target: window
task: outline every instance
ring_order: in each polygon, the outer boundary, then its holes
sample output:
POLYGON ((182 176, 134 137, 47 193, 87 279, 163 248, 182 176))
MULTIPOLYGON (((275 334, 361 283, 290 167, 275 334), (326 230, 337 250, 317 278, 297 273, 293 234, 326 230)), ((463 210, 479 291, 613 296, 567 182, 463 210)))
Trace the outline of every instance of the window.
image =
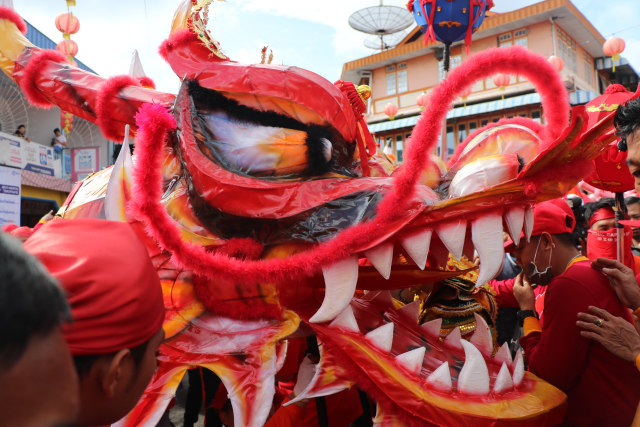
POLYGON ((397 162, 401 162, 403 157, 402 158, 404 145, 403 142, 403 136, 401 135, 397 135, 396 138, 396 156, 397 162))
POLYGON ((527 27, 524 29, 517 30, 512 33, 510 32, 499 35, 497 39, 497 43, 498 47, 502 47, 515 45, 519 45, 524 47, 528 47, 527 36, 529 31, 527 27))
POLYGON ((474 121, 469 123, 469 134, 473 133, 477 128, 477 123, 474 121))
POLYGON ((394 64, 386 67, 387 75, 386 74, 387 95, 394 95, 398 93, 406 92, 408 90, 407 67, 407 63, 397 64, 397 68, 394 64), (396 73, 396 69, 398 70, 396 73))
POLYGON ((557 27, 556 28, 557 33, 556 37, 557 51, 558 56, 563 59, 567 68, 575 72, 577 71, 576 56, 576 43, 563 31, 557 27))
POLYGON ((487 119, 485 119, 481 121, 481 127, 487 126, 486 125, 490 122, 487 119))
POLYGON ((591 58, 587 53, 583 54, 584 72, 585 80, 589 85, 593 85, 593 68, 594 70, 593 63, 591 58))
POLYGON ((455 143, 454 134, 454 130, 453 126, 447 126, 446 129, 446 135, 447 153, 447 157, 453 154, 456 145, 455 143))
MULTIPOLYGON (((450 71, 459 66, 462 60, 460 55, 455 55, 457 56, 451 56, 450 59, 450 71)), ((445 76, 444 67, 444 61, 440 61, 438 62, 439 72, 439 76, 440 80, 444 80, 445 76)))
POLYGON ((396 94, 396 74, 394 73, 390 73, 386 75, 387 85, 387 95, 392 95, 396 94))
POLYGON ((539 110, 536 110, 531 112, 531 118, 539 123, 541 123, 541 114, 539 110))
POLYGON ((460 143, 464 141, 467 135, 466 126, 466 124, 459 124, 458 127, 458 143, 460 143))
POLYGON ((397 76, 397 92, 400 93, 406 92, 408 90, 407 77, 407 70, 405 69, 406 70, 398 71, 397 76))
POLYGON ((499 36, 498 37, 498 45, 499 47, 510 46, 512 45, 512 34, 510 33, 506 33, 499 36))

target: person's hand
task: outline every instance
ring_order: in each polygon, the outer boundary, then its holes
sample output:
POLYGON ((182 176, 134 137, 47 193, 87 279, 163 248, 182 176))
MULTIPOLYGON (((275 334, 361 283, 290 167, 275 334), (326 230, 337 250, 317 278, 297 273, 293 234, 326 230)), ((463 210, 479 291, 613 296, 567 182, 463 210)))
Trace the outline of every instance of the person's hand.
POLYGON ((528 281, 521 271, 516 278, 513 290, 513 294, 519 305, 521 310, 535 310, 535 295, 533 289, 528 281))
POLYGON ((606 276, 621 302, 631 310, 635 310, 640 307, 640 289, 636 280, 633 270, 618 261, 599 257, 597 260, 592 262, 591 266, 595 269, 601 272, 606 276))
POLYGON ((608 350, 615 355, 625 360, 634 362, 640 351, 640 336, 632 324, 620 317, 614 316, 605 310, 589 305, 589 309, 594 315, 580 312, 578 316, 577 326, 585 330, 579 332, 584 337, 592 339, 600 343, 608 350))

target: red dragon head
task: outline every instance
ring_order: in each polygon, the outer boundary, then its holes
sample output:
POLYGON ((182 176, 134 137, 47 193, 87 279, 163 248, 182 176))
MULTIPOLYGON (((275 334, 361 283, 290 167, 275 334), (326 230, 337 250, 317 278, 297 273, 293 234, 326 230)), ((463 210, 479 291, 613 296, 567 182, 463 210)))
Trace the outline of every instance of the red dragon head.
POLYGON ((587 130, 584 107, 573 108, 570 124, 567 92, 555 69, 543 58, 520 47, 492 49, 468 58, 430 93, 430 102, 413 132, 401 166, 375 150, 362 116, 365 105, 353 84, 344 81, 332 84, 316 74, 295 67, 264 64, 245 65, 229 60, 206 30, 208 1, 185 0, 175 14, 171 35, 159 50, 183 82, 177 97, 142 87, 133 79, 121 76, 106 80, 65 63, 58 55, 35 48, 19 34, 14 17, 0 14, 3 29, 0 66, 19 83, 31 101, 42 107, 54 105, 100 124, 106 136, 121 138, 128 123, 136 134, 136 155, 133 162, 125 148, 115 167, 98 173, 77 185, 60 212, 64 217, 95 216, 127 220, 140 227, 163 283, 167 313, 159 370, 138 408, 123 422, 127 425, 153 421, 163 410, 188 366, 207 366, 220 376, 232 399, 237 425, 260 425, 266 418, 273 394, 273 377, 284 350, 279 341, 296 330, 301 319, 323 344, 322 360, 303 396, 312 397, 338 391, 355 383, 379 402, 379 419, 396 418, 408 423, 553 424, 561 419, 564 394, 524 371, 521 354, 514 361, 504 348, 495 353, 489 329, 479 316, 470 343, 456 330, 442 342, 437 321, 418 326, 415 304, 397 310, 386 291, 430 284, 466 272, 444 268, 449 256, 473 259, 475 250, 480 260, 477 286, 483 285, 500 271, 503 258, 503 228, 515 239, 533 230, 532 206, 537 202, 562 196, 589 172, 590 163, 612 139, 612 112, 587 130), (545 127, 528 119, 504 120, 472 134, 456 151, 446 171, 430 158, 445 116, 454 99, 476 81, 498 72, 525 76, 542 93, 545 127))

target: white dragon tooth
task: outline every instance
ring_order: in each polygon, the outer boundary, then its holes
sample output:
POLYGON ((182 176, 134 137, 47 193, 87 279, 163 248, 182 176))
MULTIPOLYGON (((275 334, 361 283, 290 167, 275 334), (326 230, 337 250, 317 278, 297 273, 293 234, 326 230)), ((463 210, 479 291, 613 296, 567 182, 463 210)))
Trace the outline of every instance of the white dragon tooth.
POLYGON ((427 258, 432 234, 432 230, 426 230, 424 231, 406 238, 402 240, 401 244, 407 253, 418 267, 422 270, 425 268, 427 258))
POLYGON ((441 365, 435 370, 427 377, 427 381, 437 389, 444 391, 450 391, 452 388, 452 383, 450 371, 448 362, 445 362, 441 365))
POLYGON ((365 336, 370 342, 379 348, 388 352, 391 350, 392 346, 393 339, 394 323, 387 323, 367 333, 365 336))
POLYGON ((420 372, 426 351, 426 347, 419 347, 399 355, 395 359, 411 372, 416 374, 420 372))
POLYGON ((516 386, 520 385, 524 377, 524 362, 522 353, 521 349, 518 349, 515 359, 514 363, 513 374, 513 384, 516 386))
POLYGON ((439 225, 436 230, 439 237, 442 242, 449 251, 456 259, 460 260, 463 251, 467 224, 467 221, 459 221, 455 222, 452 222, 439 225))
POLYGON ((495 355, 493 359, 499 363, 501 363, 505 362, 510 365, 512 362, 512 358, 510 350, 508 344, 505 342, 499 349, 495 355))
POLYGON ((493 389, 496 393, 500 393, 507 390, 511 390, 513 387, 513 382, 507 364, 503 362, 495 381, 493 389))
POLYGON ((415 301, 405 305, 401 307, 397 310, 405 319, 415 324, 417 324, 419 318, 420 310, 420 301, 415 301))
POLYGON ((490 379, 487 365, 480 351, 472 344, 463 339, 461 343, 464 349, 465 355, 465 361, 458 377, 458 390, 467 394, 484 395, 489 393, 490 389, 490 379))
POLYGON ((388 280, 390 276, 393 258, 393 244, 389 243, 384 243, 369 250, 365 251, 365 255, 376 269, 384 278, 388 280))
POLYGON ((502 224, 502 216, 498 214, 489 214, 473 221, 471 226, 472 232, 472 241, 478 253, 480 261, 480 269, 476 285, 476 287, 480 287, 493 278, 500 272, 504 257, 503 231, 502 224))
POLYGON ((434 338, 439 338, 441 329, 442 321, 440 317, 435 319, 424 323, 419 327, 429 335, 434 338))
POLYGON ((521 234, 523 229, 525 210, 521 206, 512 208, 504 215, 508 229, 509 229, 509 233, 516 247, 519 243, 521 234))
POLYGON ((331 327, 341 327, 350 331, 359 332, 359 327, 356 320, 352 309, 350 305, 347 306, 330 324, 331 327))
POLYGON ((325 297, 318 311, 310 318, 310 322, 315 323, 320 323, 329 321, 333 319, 345 309, 349 304, 355 293, 358 277, 358 259, 355 255, 347 258, 328 267, 323 268, 323 274, 325 281, 325 297))
POLYGON ((473 313, 476 321, 476 326, 475 331, 470 340, 470 342, 476 346, 485 356, 490 356, 493 351, 493 342, 491 332, 489 327, 485 320, 482 316, 477 313, 473 313))
POLYGON ((534 224, 534 210, 533 206, 531 206, 526 208, 525 213, 524 224, 525 234, 527 241, 530 241, 530 238, 533 230, 534 224))
POLYGON ((462 342, 467 342, 462 339, 461 334, 459 327, 455 327, 446 337, 444 340, 444 344, 448 345, 453 348, 461 350, 464 348, 462 342))

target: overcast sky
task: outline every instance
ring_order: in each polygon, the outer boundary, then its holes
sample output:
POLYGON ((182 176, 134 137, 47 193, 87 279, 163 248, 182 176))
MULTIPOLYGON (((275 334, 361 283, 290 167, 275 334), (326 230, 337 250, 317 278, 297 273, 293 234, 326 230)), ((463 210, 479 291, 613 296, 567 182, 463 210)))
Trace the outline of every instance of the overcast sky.
MULTIPOLYGON (((379 4, 377 0, 228 0, 214 3, 210 11, 209 29, 230 58, 237 61, 252 63, 260 61, 260 49, 267 44, 274 50, 274 63, 293 65, 315 71, 331 81, 339 79, 343 63, 375 52, 363 46, 366 35, 349 28, 348 17, 358 9, 379 4)), ((173 13, 179 0, 77 0, 77 6, 71 9, 81 22, 80 31, 72 37, 79 45, 78 58, 101 75, 106 77, 128 72, 132 50, 138 49, 146 74, 156 82, 158 89, 175 93, 178 88, 178 80, 169 67, 157 53, 157 48, 168 34, 173 13)), ((627 47, 623 55, 629 59, 636 71, 640 71, 640 3, 636 0, 617 0, 606 2, 591 0, 572 0, 606 39, 614 33, 626 40, 627 47)), ((55 41, 63 39, 54 24, 55 16, 67 10, 65 0, 13 0, 16 11, 37 28, 55 41)), ((495 0, 494 11, 504 12, 537 2, 522 0, 495 0)), ((404 6, 406 0, 385 0, 384 4, 404 6)))

